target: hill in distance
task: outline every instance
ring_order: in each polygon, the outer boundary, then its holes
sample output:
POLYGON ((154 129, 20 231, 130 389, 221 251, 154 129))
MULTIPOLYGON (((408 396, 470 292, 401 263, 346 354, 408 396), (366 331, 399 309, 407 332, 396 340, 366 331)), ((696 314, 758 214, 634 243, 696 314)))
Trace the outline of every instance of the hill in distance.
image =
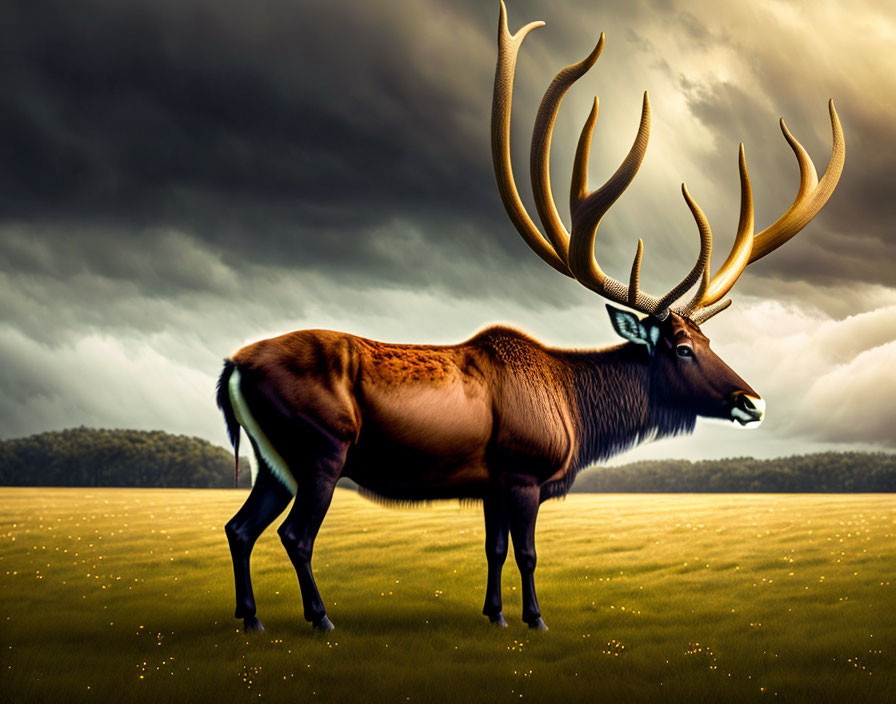
POLYGON ((827 452, 763 460, 746 457, 693 462, 681 459, 638 462, 621 466, 601 466, 588 469, 578 476, 572 488, 573 492, 614 493, 644 492, 649 493, 755 493, 759 492, 788 493, 879 493, 896 492, 896 453, 827 452))
MULTIPOLYGON (((163 432, 80 427, 56 432, 47 432, 0 442, 0 486, 169 487, 232 488, 234 471, 232 451, 197 438, 163 432)), ((573 486, 572 492, 614 493, 651 492, 790 492, 823 493, 896 492, 896 453, 835 453, 831 452, 772 459, 732 458, 694 462, 679 459, 639 462, 621 466, 597 466, 581 473, 573 486)), ((241 457, 240 488, 250 487, 249 459, 241 457)))
MULTIPOLYGON (((0 442, 0 484, 10 486, 164 487, 229 488, 234 485, 234 460, 232 451, 198 438, 171 434, 161 431, 144 431, 120 429, 96 429, 83 427, 54 432, 47 432, 0 442)), ((240 487, 249 487, 251 482, 248 459, 241 456, 240 487)))

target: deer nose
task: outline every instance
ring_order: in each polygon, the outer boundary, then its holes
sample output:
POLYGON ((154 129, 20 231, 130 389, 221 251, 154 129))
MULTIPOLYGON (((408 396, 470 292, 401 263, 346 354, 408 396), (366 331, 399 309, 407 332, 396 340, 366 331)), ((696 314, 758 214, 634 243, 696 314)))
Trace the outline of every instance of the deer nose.
POLYGON ((766 406, 765 401, 761 398, 745 392, 737 392, 733 399, 733 405, 731 411, 731 418, 744 426, 750 424, 759 425, 764 419, 766 406))

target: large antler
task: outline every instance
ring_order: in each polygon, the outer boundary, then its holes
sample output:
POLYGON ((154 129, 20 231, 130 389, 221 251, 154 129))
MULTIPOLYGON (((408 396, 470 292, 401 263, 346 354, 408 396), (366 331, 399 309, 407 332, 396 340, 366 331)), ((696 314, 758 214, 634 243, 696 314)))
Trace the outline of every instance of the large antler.
POLYGON ((730 300, 721 300, 747 265, 773 250, 802 229, 822 207, 832 193, 841 172, 845 154, 843 137, 834 107, 830 104, 834 143, 831 160, 820 182, 808 154, 781 123, 784 134, 797 156, 801 174, 800 190, 791 208, 769 228, 753 236, 753 202, 742 144, 740 150, 741 209, 740 220, 733 248, 718 273, 710 279, 712 235, 707 219, 682 184, 683 196, 697 223, 702 245, 696 262, 687 276, 669 292, 658 298, 639 289, 643 242, 639 239, 628 285, 608 276, 600 267, 594 255, 596 232, 602 218, 633 180, 644 157, 649 136, 650 105, 645 91, 639 129, 626 159, 605 184, 590 193, 587 184, 587 170, 591 141, 598 111, 597 98, 580 137, 574 162, 570 198, 572 234, 568 233, 559 216, 550 188, 549 163, 552 131, 562 100, 570 86, 593 66, 604 47, 604 34, 587 58, 560 71, 547 89, 538 111, 533 132, 530 165, 533 194, 539 216, 547 237, 543 236, 527 212, 516 189, 510 158, 510 120, 514 71, 518 52, 525 36, 545 22, 532 22, 511 36, 507 26, 506 7, 501 0, 498 36, 498 51, 492 119, 492 153, 499 193, 512 222, 531 248, 551 266, 608 299, 662 319, 667 316, 671 305, 696 283, 701 282, 692 300, 673 310, 700 323, 730 305, 730 300))
MULTIPOLYGON (((783 134, 796 155, 800 171, 800 186, 794 202, 782 216, 766 229, 754 236, 741 236, 745 217, 749 218, 749 229, 752 234, 752 200, 750 196, 749 213, 745 215, 742 199, 741 224, 732 251, 720 269, 683 310, 699 324, 729 305, 731 300, 721 300, 732 287, 746 266, 775 250, 805 227, 826 203, 836 187, 845 162, 845 140, 833 100, 829 100, 829 109, 832 131, 832 150, 828 165, 820 181, 813 163, 806 151, 790 132, 782 117, 780 124, 783 134)), ((742 144, 740 155, 742 182, 746 172, 742 144)), ((749 189, 748 177, 745 185, 749 189)))

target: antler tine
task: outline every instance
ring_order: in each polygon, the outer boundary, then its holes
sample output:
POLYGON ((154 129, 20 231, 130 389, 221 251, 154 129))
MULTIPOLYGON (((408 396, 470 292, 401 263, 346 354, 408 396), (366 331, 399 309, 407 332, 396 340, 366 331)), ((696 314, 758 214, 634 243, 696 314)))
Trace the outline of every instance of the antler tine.
POLYGON ((592 138, 599 111, 599 98, 595 96, 592 107, 580 134, 575 155, 571 179, 570 194, 570 213, 574 213, 579 204, 587 198, 589 194, 587 184, 588 180, 587 174, 592 138))
POLYGON ((570 199, 574 232, 571 237, 568 264, 576 279, 589 288, 612 300, 664 319, 668 314, 669 305, 691 288, 707 267, 711 253, 712 237, 708 222, 700 209, 691 199, 683 185, 683 193, 697 222, 701 237, 701 249, 696 264, 688 275, 667 294, 659 298, 639 290, 637 286, 644 245, 640 240, 628 287, 602 272, 594 254, 594 245, 597 229, 603 216, 633 180, 643 159, 649 137, 650 112, 648 95, 645 91, 639 130, 632 148, 621 166, 603 186, 589 194, 587 186, 587 169, 591 142, 599 105, 597 99, 582 131, 575 156, 570 199))
POLYGON ((788 210, 770 226, 755 236, 751 255, 748 263, 752 263, 780 246, 800 231, 822 208, 833 192, 837 184, 845 162, 845 140, 833 100, 829 100, 829 110, 832 128, 832 150, 828 165, 821 179, 818 180, 814 165, 805 150, 789 131, 782 118, 780 123, 784 135, 794 152, 799 162, 801 179, 800 188, 795 200, 788 210))
POLYGON ((704 322, 718 313, 726 309, 731 305, 732 301, 731 299, 725 299, 706 307, 699 309, 691 318, 695 324, 700 325, 704 322))
POLYGON ((536 227, 521 201, 513 176, 510 152, 510 125, 513 81, 517 56, 521 43, 529 32, 546 24, 540 21, 532 22, 524 26, 515 34, 511 35, 508 29, 506 8, 503 0, 500 4, 500 15, 498 35, 498 55, 495 79, 491 130, 492 155, 498 189, 506 211, 517 230, 530 247, 546 262, 559 272, 571 276, 565 261, 550 242, 545 239, 536 227))
POLYGON ((558 255, 566 261, 568 257, 569 235, 559 216, 551 191, 549 165, 552 134, 557 115, 562 101, 568 89, 594 65, 603 49, 606 36, 602 33, 596 46, 585 59, 558 72, 545 93, 536 116, 532 139, 530 158, 531 179, 536 208, 545 231, 558 255))
POLYGON ((631 300, 629 288, 602 271, 594 255, 594 246, 597 229, 602 218, 635 177, 644 157, 649 137, 650 111, 648 94, 644 92, 640 125, 632 147, 622 164, 604 185, 589 194, 587 184, 588 161, 593 131, 598 111, 597 98, 581 133, 576 152, 571 183, 570 202, 572 214, 572 231, 568 258, 569 268, 580 283, 609 299, 648 313, 655 312, 658 299, 637 290, 631 300))
POLYGON ((678 306, 674 309, 677 314, 683 316, 692 317, 693 313, 700 308, 699 302, 703 297, 709 285, 710 277, 710 266, 708 261, 707 265, 703 272, 699 286, 695 294, 688 303, 682 306, 678 306))
POLYGON ((704 322, 728 306, 730 301, 719 302, 731 288, 745 267, 777 248, 800 231, 818 212, 825 204, 836 187, 845 162, 845 142, 841 125, 832 99, 829 106, 833 137, 832 153, 824 174, 819 181, 813 162, 807 152, 789 131, 783 119, 780 120, 780 126, 798 161, 800 172, 800 185, 794 202, 777 221, 761 232, 753 236, 752 198, 742 145, 740 157, 742 199, 741 204, 741 217, 736 240, 731 252, 722 267, 712 280, 696 306, 690 310, 697 310, 692 319, 698 324, 704 322))
POLYGON ((693 268, 683 280, 666 294, 657 304, 655 315, 664 320, 668 313, 669 306, 687 291, 703 276, 705 280, 709 267, 712 248, 712 232, 708 221, 703 212, 690 195, 684 182, 681 187, 683 196, 696 221, 701 239, 701 245, 697 260, 693 268))
MULTIPOLYGON (((684 314, 689 315, 699 308, 708 306, 720 300, 732 287, 747 265, 754 242, 754 213, 751 184, 746 164, 744 146, 741 142, 739 149, 739 170, 741 190, 741 201, 739 222, 734 242, 731 250, 719 271, 702 287, 684 309, 684 314)), ((705 274, 709 275, 709 266, 705 274)))
POLYGON ((643 254, 643 240, 639 238, 636 252, 631 271, 628 292, 628 305, 633 308, 637 301, 639 289, 640 270, 643 254))

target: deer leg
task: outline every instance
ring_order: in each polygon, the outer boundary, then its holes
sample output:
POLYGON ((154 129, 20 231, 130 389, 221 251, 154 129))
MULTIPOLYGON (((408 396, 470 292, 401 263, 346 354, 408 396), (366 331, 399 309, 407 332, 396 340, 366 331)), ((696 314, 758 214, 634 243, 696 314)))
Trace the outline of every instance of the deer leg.
POLYGON ((334 626, 327 616, 325 607, 318 590, 312 572, 311 563, 314 541, 330 504, 335 486, 344 463, 347 446, 343 446, 340 450, 326 458, 318 460, 305 481, 300 482, 295 502, 285 521, 277 530, 296 571, 303 602, 304 617, 317 629, 324 631, 332 630, 334 626))
POLYGON ((507 627, 502 611, 501 580, 502 569, 507 556, 508 548, 508 526, 499 494, 485 497, 483 502, 485 522, 485 547, 488 566, 487 586, 483 614, 489 617, 490 622, 500 627, 507 627))
POLYGON ((540 490, 538 486, 509 486, 504 489, 504 500, 514 552, 515 559, 521 575, 523 604, 523 619, 532 629, 547 630, 541 615, 536 595, 534 581, 534 573, 536 565, 535 536, 535 527, 540 498, 540 490))
POLYGON ((255 484, 243 505, 225 527, 232 557, 236 595, 235 618, 243 618, 245 631, 264 631, 263 627, 256 615, 256 605, 252 588, 250 573, 250 556, 256 540, 277 516, 285 509, 292 497, 291 492, 282 485, 260 460, 258 474, 255 484))

